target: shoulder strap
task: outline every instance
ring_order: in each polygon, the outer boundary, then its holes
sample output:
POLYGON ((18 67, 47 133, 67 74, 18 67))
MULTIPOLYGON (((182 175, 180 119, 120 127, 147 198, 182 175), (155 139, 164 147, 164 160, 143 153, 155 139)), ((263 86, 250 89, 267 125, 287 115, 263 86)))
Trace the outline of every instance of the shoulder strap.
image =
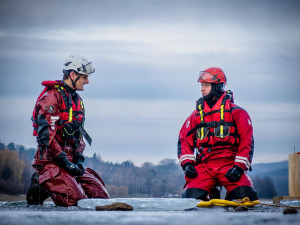
POLYGON ((234 103, 233 92, 231 90, 227 90, 226 93, 227 98, 230 99, 231 102, 234 103))
POLYGON ((203 108, 204 104, 204 102, 203 98, 199 98, 196 103, 196 110, 199 111, 200 111, 200 108, 202 108, 203 110, 204 106, 203 108))
POLYGON ((204 102, 203 98, 202 98, 198 99, 198 100, 196 104, 196 109, 199 113, 199 119, 197 119, 197 125, 196 127, 200 126, 200 139, 203 140, 204 138, 204 129, 205 125, 204 118, 204 111, 203 113, 204 106, 204 102))
POLYGON ((69 111, 69 116, 68 121, 71 122, 73 117, 72 100, 72 99, 71 95, 67 96, 66 92, 63 86, 59 85, 55 85, 55 88, 59 91, 57 92, 61 93, 63 100, 67 108, 67 111, 69 111))

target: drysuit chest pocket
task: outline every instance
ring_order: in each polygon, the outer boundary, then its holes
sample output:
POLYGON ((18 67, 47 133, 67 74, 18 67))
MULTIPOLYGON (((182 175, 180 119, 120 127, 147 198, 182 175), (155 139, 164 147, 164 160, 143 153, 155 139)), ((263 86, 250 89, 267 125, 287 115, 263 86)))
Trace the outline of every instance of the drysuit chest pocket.
POLYGON ((230 126, 229 126, 219 125, 221 126, 214 127, 214 138, 217 142, 218 141, 224 142, 229 141, 230 137, 229 134, 230 136, 230 126))
POLYGON ((198 128, 197 131, 196 135, 197 137, 197 141, 200 143, 205 143, 209 141, 209 137, 208 136, 209 132, 209 128, 207 127, 200 127, 202 128, 198 128))

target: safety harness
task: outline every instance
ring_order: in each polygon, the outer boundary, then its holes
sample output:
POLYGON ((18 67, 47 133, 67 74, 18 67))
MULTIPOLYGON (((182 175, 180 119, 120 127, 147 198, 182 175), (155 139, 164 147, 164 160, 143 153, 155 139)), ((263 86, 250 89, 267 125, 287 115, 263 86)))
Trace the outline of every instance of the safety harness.
POLYGON ((240 107, 235 107, 231 109, 225 107, 227 102, 228 101, 232 101, 232 91, 228 90, 222 100, 220 108, 216 110, 208 112, 204 112, 204 102, 203 98, 200 98, 197 102, 196 107, 197 111, 196 116, 197 125, 192 129, 188 132, 186 136, 193 134, 197 131, 197 138, 201 141, 205 139, 205 137, 215 136, 221 139, 222 139, 230 135, 234 136, 234 137, 238 136, 236 132, 232 133, 229 133, 229 127, 237 128, 230 118, 230 121, 225 120, 225 113, 227 113, 231 114, 231 112, 235 109, 240 107), (210 122, 205 121, 205 117, 211 115, 216 114, 220 112, 220 117, 214 121, 210 121, 210 122), (211 130, 208 128, 214 128, 214 132, 208 132, 211 130))
POLYGON ((235 124, 232 120, 232 111, 240 107, 229 108, 229 101, 233 102, 232 93, 229 89, 223 97, 221 103, 215 103, 221 105, 215 106, 212 111, 204 111, 204 102, 203 97, 199 99, 196 104, 196 111, 197 109, 196 117, 197 125, 187 133, 186 137, 187 136, 194 134, 194 140, 195 152, 194 152, 197 162, 203 157, 201 154, 206 147, 209 153, 213 147, 222 146, 238 146, 240 139, 235 124), (201 158, 197 158, 200 154, 201 157, 201 158), (197 146, 201 146, 199 150, 197 146))
MULTIPOLYGON (((205 132, 204 133, 204 128, 207 127, 218 127, 219 129, 218 136, 219 134, 220 138, 224 138, 224 125, 232 125, 232 123, 228 122, 225 123, 224 116, 224 109, 227 98, 225 96, 222 101, 221 107, 220 110, 220 122, 215 121, 207 123, 205 123, 204 118, 204 114, 203 110, 204 106, 202 101, 201 104, 198 105, 198 109, 200 117, 200 128, 198 129, 199 133, 198 138, 201 140, 203 140, 206 136, 209 133, 205 132)), ((226 96, 228 96, 227 94, 226 96)), ((228 136, 227 134, 226 136, 228 136)))
MULTIPOLYGON (((62 106, 60 110, 59 130, 62 130, 62 138, 65 140, 74 140, 76 146, 79 139, 80 139, 80 135, 76 135, 76 132, 80 131, 80 133, 87 141, 91 146, 92 139, 84 129, 83 127, 85 118, 84 115, 84 106, 81 98, 76 94, 78 101, 74 101, 75 105, 75 111, 73 108, 72 95, 66 92, 66 90, 63 85, 60 81, 56 81, 52 82, 42 82, 46 86, 40 95, 39 94, 38 101, 44 94, 44 93, 53 88, 55 88, 60 94, 63 100, 62 102, 62 106), (75 116, 76 120, 73 119, 75 116)), ((38 134, 38 130, 40 125, 37 121, 35 109, 34 109, 32 118, 34 130, 32 134, 37 137, 39 143, 38 134)))
MULTIPOLYGON (((67 96, 67 94, 64 87, 60 85, 54 85, 54 86, 62 96, 64 104, 65 107, 63 107, 60 120, 59 125, 62 126, 63 132, 63 137, 67 139, 72 139, 76 142, 77 141, 75 135, 75 134, 77 130, 78 129, 81 135, 86 139, 90 146, 92 141, 92 140, 88 134, 83 128, 84 124, 85 117, 84 116, 84 108, 82 100, 78 95, 78 99, 80 106, 76 111, 73 111, 72 95, 69 92, 67 96), (73 120, 73 117, 80 117, 79 114, 83 114, 80 116, 82 116, 81 121, 75 120, 73 120)), ((76 106, 78 102, 76 103, 75 101, 76 106)))

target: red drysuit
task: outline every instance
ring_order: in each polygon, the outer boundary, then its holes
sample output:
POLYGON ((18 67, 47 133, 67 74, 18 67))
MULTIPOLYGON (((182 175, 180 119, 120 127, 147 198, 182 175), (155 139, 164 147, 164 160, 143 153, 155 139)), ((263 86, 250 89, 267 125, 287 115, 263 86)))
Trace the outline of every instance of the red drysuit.
POLYGON ((33 166, 39 175, 39 181, 41 185, 47 189, 56 205, 61 206, 72 206, 76 205, 78 200, 86 198, 109 198, 105 185, 100 176, 90 168, 86 168, 82 176, 75 177, 71 175, 56 163, 52 159, 64 151, 69 161, 73 162, 75 155, 83 152, 85 148, 85 144, 82 136, 87 134, 78 130, 84 130, 83 126, 85 115, 85 110, 81 98, 76 92, 61 81, 44 81, 42 84, 46 87, 37 100, 32 117, 34 129, 33 135, 37 137, 38 148, 33 161, 33 166), (66 132, 62 131, 67 123, 75 124, 76 128, 80 127, 66 139, 66 132))
POLYGON ((254 187, 246 172, 243 174, 238 182, 229 182, 225 175, 227 171, 235 165, 239 166, 246 171, 250 168, 254 149, 253 130, 251 119, 246 111, 233 103, 232 97, 232 93, 229 91, 221 96, 212 108, 202 98, 198 100, 196 110, 187 118, 180 131, 178 143, 178 157, 182 166, 188 162, 194 165, 198 174, 196 178, 192 179, 186 177, 185 189, 194 188, 199 188, 209 192, 217 185, 225 186, 228 192, 240 186, 247 186, 254 187))

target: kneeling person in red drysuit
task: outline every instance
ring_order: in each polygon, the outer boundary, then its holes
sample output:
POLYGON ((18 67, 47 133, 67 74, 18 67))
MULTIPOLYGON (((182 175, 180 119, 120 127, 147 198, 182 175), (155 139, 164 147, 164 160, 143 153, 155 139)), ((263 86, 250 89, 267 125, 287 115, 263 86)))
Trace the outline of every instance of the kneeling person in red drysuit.
POLYGON ((222 69, 216 67, 212 67, 200 72, 200 76, 198 81, 202 86, 201 90, 203 97, 197 101, 196 108, 191 115, 187 118, 180 131, 178 143, 178 157, 185 174, 186 181, 182 195, 185 198, 193 198, 207 200, 209 194, 217 184, 225 187, 227 191, 226 199, 230 200, 235 199, 241 199, 245 197, 249 197, 251 201, 259 199, 251 181, 246 171, 250 169, 254 148, 253 129, 251 120, 248 114, 245 110, 233 103, 232 91, 223 91, 226 81, 226 77, 222 69))
POLYGON ((83 137, 91 144, 91 139, 84 129, 85 111, 81 97, 75 91, 84 91, 84 85, 89 83, 88 76, 95 71, 91 62, 84 57, 75 54, 68 57, 64 64, 63 70, 64 74, 63 80, 49 81, 45 81, 42 83, 45 87, 44 91, 39 96, 35 105, 32 118, 34 129, 33 135, 37 137, 38 147, 37 151, 34 157, 33 166, 38 175, 34 174, 32 179, 32 183, 27 195, 27 200, 28 204, 42 204, 48 193, 57 206, 75 206, 79 200, 87 198, 110 198, 102 178, 96 172, 89 168, 84 168, 83 164, 84 160, 83 152, 85 148, 83 137), (45 191, 43 196, 39 196, 35 190, 41 190, 45 191), (43 199, 34 199, 37 196, 43 199))

